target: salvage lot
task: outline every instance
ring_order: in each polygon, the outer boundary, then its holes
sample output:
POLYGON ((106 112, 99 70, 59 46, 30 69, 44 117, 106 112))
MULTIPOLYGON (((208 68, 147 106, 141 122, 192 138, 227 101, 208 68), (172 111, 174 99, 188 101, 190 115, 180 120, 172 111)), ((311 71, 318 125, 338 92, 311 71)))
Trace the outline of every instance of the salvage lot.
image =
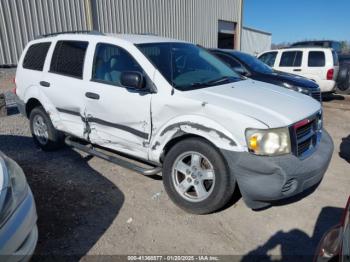
MULTIPOLYGON (((338 222, 350 191, 350 97, 335 95, 327 98, 324 104, 325 126, 334 140, 335 148, 332 162, 319 188, 311 195, 299 201, 255 212, 247 208, 237 193, 229 207, 214 214, 202 216, 190 215, 176 207, 170 200, 164 191, 160 177, 145 177, 100 159, 90 157, 68 148, 55 152, 46 153, 35 147, 30 136, 28 121, 10 109, 10 116, 0 119, 0 149, 19 163, 24 170, 36 200, 38 212, 39 239, 36 254, 76 255, 80 257, 89 254, 224 254, 234 254, 242 256, 257 255, 280 255, 284 260, 290 255, 310 255, 304 259, 309 260, 324 232, 338 222)), ((8 92, 12 86, 13 70, 5 70, 0 73, 0 92, 8 92)))

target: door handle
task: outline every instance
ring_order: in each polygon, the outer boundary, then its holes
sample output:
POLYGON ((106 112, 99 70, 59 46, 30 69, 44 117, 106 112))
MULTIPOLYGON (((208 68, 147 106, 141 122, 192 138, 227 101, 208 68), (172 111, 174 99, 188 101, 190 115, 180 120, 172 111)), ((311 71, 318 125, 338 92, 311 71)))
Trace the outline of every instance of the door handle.
POLYGON ((45 81, 40 81, 40 85, 44 87, 50 87, 50 83, 45 81))
POLYGON ((299 69, 293 69, 293 71, 297 72, 301 72, 303 70, 299 69))
POLYGON ((100 96, 98 94, 90 92, 89 92, 85 93, 85 95, 86 97, 91 99, 98 100, 100 99, 100 96))

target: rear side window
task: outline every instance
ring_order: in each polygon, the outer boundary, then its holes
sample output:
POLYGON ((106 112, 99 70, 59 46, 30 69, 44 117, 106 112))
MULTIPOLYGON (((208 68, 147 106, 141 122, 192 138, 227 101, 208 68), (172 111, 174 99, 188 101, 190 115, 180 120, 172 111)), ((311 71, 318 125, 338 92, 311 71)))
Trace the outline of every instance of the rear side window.
POLYGON ((277 52, 268 52, 270 53, 266 53, 260 56, 258 59, 271 67, 273 67, 274 66, 277 54, 277 52))
POLYGON ((288 51, 282 53, 280 64, 279 66, 282 67, 300 67, 302 62, 302 52, 300 51, 288 51))
POLYGON ((58 41, 53 54, 51 63, 50 72, 56 73, 64 75, 73 77, 82 78, 83 76, 83 70, 85 58, 86 51, 88 46, 88 42, 78 41, 58 41))
POLYGON ((44 42, 46 43, 42 43, 34 44, 29 47, 24 59, 23 64, 23 68, 33 70, 40 71, 44 70, 43 69, 47 54, 51 44, 50 42, 44 42))
POLYGON ((309 51, 308 62, 308 66, 311 67, 321 67, 325 66, 325 53, 322 51, 311 51, 310 53, 309 51))
POLYGON ((336 51, 332 50, 332 54, 334 66, 339 66, 339 59, 338 55, 336 51))

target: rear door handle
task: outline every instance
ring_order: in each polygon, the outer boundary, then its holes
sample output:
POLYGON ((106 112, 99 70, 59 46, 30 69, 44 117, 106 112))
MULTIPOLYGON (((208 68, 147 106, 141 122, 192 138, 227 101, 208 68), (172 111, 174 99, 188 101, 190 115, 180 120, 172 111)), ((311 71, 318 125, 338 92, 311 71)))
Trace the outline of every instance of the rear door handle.
POLYGON ((100 99, 100 96, 98 94, 90 92, 89 92, 85 93, 85 95, 86 97, 91 99, 98 100, 100 99))
POLYGON ((303 70, 299 69, 293 69, 293 71, 297 72, 301 72, 303 70))
POLYGON ((41 86, 46 87, 50 87, 50 83, 45 81, 41 81, 40 84, 41 86))

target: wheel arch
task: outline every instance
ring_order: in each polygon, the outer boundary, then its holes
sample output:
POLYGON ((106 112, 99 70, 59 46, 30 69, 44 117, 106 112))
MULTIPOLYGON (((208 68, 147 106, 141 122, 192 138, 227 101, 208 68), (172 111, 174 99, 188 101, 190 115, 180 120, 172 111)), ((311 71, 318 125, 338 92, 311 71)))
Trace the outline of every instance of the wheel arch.
POLYGON ((35 108, 39 106, 43 106, 42 105, 38 99, 34 98, 30 98, 27 102, 25 106, 25 111, 28 118, 29 118, 31 111, 35 108))
POLYGON ((150 142, 149 149, 149 159, 156 162, 160 162, 163 160, 164 156, 174 145, 183 140, 192 137, 202 139, 219 150, 224 149, 234 151, 243 151, 242 147, 232 133, 214 121, 204 117, 195 116, 195 120, 193 116, 183 116, 179 119, 174 119, 156 131, 150 142))

